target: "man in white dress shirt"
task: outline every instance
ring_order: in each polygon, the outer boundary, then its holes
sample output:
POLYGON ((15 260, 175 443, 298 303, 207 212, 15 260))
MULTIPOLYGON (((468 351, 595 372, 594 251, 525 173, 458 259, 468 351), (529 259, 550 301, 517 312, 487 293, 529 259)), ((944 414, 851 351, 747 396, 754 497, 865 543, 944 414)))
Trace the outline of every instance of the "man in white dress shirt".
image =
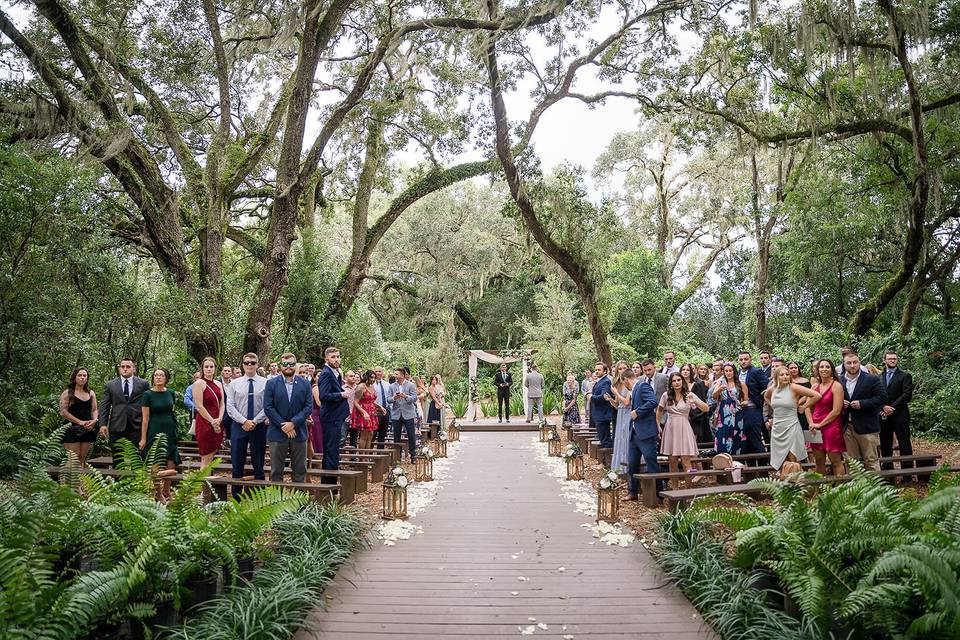
MULTIPOLYGON (((234 424, 231 433, 231 450, 232 478, 244 478, 248 446, 250 450, 250 459, 255 480, 264 480, 267 422, 263 406, 264 390, 267 380, 257 374, 258 356, 253 353, 247 353, 242 357, 243 375, 232 380, 227 388, 226 398, 227 404, 226 409, 234 424)), ((231 490, 235 498, 239 492, 239 488, 235 486, 231 490)))

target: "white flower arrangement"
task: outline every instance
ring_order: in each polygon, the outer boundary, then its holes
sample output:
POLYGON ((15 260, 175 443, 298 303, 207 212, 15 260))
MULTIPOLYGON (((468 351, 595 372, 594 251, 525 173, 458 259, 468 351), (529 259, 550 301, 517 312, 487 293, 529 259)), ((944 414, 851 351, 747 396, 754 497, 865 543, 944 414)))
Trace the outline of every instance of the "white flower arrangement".
POLYGON ((598 484, 598 488, 606 490, 618 488, 621 484, 621 478, 617 472, 611 469, 606 469, 600 478, 598 484))
POLYGON ((578 457, 582 457, 583 453, 579 445, 574 442, 569 442, 566 446, 563 452, 563 458, 567 460, 578 457))
POLYGON ((406 475, 405 471, 402 467, 398 466, 391 469, 391 470, 385 479, 383 484, 389 487, 393 487, 396 489, 405 489, 409 483, 409 479, 406 475))
POLYGON ((443 441, 447 441, 448 437, 446 431, 440 431, 437 436, 437 439, 443 441))
POLYGON ((418 454, 428 460, 432 460, 435 456, 433 449, 428 445, 423 445, 418 449, 418 454))
POLYGON ((561 438, 560 437, 559 433, 555 430, 551 430, 547 435, 547 439, 552 441, 554 440, 558 440, 561 438))
POLYGON ((405 488, 408 484, 408 478, 405 476, 399 476, 395 481, 397 486, 401 488, 405 488))

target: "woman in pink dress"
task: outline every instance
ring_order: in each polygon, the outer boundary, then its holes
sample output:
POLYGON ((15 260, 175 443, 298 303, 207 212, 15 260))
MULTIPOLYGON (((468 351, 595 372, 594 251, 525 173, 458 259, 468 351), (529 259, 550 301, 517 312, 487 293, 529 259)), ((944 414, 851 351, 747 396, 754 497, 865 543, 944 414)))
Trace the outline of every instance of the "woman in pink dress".
POLYGON ((321 403, 317 384, 317 380, 320 372, 315 370, 311 378, 311 386, 313 398, 313 406, 311 416, 311 423, 308 430, 308 453, 310 459, 323 452, 323 430, 320 421, 320 413, 321 403))
POLYGON ((812 389, 821 395, 821 399, 812 407, 810 430, 812 434, 821 433, 823 442, 811 442, 809 446, 816 465, 817 472, 826 475, 826 458, 829 457, 834 475, 842 475, 846 472, 842 454, 846 451, 842 431, 842 407, 844 392, 841 384, 837 379, 835 366, 829 359, 821 359, 816 363, 815 375, 812 381, 812 389))
POLYGON ((708 412, 708 405, 690 391, 684 379, 678 371, 670 375, 667 391, 661 397, 657 412, 657 423, 660 424, 662 415, 666 413, 667 417, 662 436, 661 453, 668 456, 670 472, 677 472, 681 470, 694 471, 691 459, 698 455, 697 441, 689 419, 690 410, 695 406, 704 412, 708 412))
POLYGON ((378 407, 376 403, 376 393, 371 385, 374 375, 373 370, 367 370, 356 387, 353 399, 351 403, 351 427, 358 430, 360 450, 370 448, 373 435, 378 425, 378 407))

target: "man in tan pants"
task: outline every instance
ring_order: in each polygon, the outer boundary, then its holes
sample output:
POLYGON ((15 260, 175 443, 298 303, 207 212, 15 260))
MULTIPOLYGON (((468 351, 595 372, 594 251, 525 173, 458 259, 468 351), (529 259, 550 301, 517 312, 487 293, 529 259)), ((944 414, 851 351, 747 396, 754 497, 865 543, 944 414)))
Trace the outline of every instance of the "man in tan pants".
POLYGON ((852 350, 844 355, 843 363, 844 373, 841 380, 844 390, 844 439, 848 457, 859 459, 867 469, 879 472, 880 468, 878 453, 880 424, 879 414, 886 401, 886 391, 879 377, 870 374, 861 368, 859 355, 852 350))

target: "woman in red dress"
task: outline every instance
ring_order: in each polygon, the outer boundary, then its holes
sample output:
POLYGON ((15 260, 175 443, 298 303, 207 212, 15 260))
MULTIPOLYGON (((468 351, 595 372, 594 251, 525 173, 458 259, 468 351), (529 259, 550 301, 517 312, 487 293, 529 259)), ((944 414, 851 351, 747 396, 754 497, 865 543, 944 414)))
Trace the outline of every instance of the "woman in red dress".
POLYGON ((196 407, 196 430, 195 434, 202 465, 206 466, 212 461, 224 440, 224 435, 221 425, 224 413, 224 397, 219 385, 213 380, 216 369, 216 364, 213 358, 208 357, 203 360, 202 367, 202 377, 193 383, 193 395, 196 407))
POLYGON ((359 449, 365 449, 370 448, 373 435, 378 425, 378 412, 379 408, 376 404, 376 393, 371 386, 374 375, 372 370, 367 370, 362 377, 354 392, 351 411, 351 427, 359 430, 359 449))
POLYGON ((812 420, 809 430, 814 433, 818 432, 822 434, 822 442, 814 442, 809 445, 819 473, 826 475, 826 457, 830 459, 833 475, 842 475, 846 472, 842 454, 846 451, 842 429, 842 405, 844 394, 842 385, 837 379, 833 362, 827 359, 821 359, 816 366, 812 389, 821 395, 821 399, 812 407, 812 420))

